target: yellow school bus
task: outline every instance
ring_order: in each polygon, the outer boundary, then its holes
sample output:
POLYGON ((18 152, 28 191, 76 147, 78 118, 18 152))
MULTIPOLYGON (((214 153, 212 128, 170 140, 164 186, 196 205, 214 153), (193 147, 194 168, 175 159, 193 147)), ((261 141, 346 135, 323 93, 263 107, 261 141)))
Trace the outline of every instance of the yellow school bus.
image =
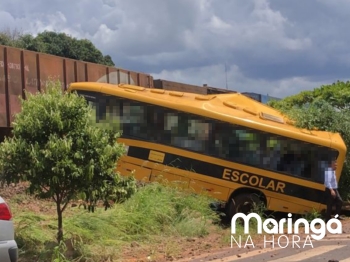
POLYGON ((290 212, 296 214, 303 214, 315 210, 320 211, 325 208, 324 189, 324 170, 332 159, 338 159, 337 179, 339 180, 347 149, 340 135, 335 133, 299 129, 289 120, 279 112, 239 93, 212 95, 204 95, 146 88, 125 84, 113 85, 105 83, 78 82, 70 84, 69 91, 75 91, 84 97, 93 108, 97 123, 107 123, 123 132, 117 142, 125 144, 128 152, 118 161, 117 168, 122 175, 129 175, 132 170, 136 178, 145 181, 155 181, 160 176, 169 181, 180 181, 195 192, 205 192, 225 204, 227 213, 230 217, 237 212, 248 213, 254 204, 263 203, 269 211, 290 212))

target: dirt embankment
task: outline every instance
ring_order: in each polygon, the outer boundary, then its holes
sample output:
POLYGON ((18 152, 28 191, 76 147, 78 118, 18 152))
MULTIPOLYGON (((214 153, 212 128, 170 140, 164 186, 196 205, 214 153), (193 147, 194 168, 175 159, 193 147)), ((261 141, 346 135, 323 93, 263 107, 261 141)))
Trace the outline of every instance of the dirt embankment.
MULTIPOLYGON (((230 229, 228 224, 226 229, 221 228, 218 232, 218 228, 214 226, 210 226, 209 234, 203 237, 197 238, 180 237, 175 239, 167 239, 166 243, 162 242, 158 243, 130 243, 130 247, 126 247, 123 251, 123 261, 176 261, 180 259, 190 260, 195 257, 206 254, 208 255, 223 251, 226 249, 230 249, 230 229)), ((26 210, 55 215, 56 213, 55 207, 53 202, 49 200, 40 200, 25 194, 28 187, 28 183, 21 183, 17 185, 12 184, 3 188, 0 188, 0 196, 4 198, 10 204, 16 205, 16 210, 26 210)), ((350 234, 350 218, 346 217, 342 222, 343 232, 346 234, 350 234)), ((304 229, 300 229, 301 239, 305 238, 304 229)), ((259 238, 253 238, 259 242, 259 238)), ((14 211, 14 216, 17 216, 14 211)))

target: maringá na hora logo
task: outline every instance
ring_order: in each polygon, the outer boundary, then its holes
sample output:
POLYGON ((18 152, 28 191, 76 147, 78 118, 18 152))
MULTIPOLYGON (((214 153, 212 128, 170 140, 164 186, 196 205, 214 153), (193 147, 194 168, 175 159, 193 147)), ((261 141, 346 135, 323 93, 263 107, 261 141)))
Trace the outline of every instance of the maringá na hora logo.
POLYGON ((264 234, 264 247, 265 249, 268 242, 273 249, 276 245, 279 248, 285 248, 289 247, 296 248, 305 248, 305 246, 310 246, 313 248, 312 240, 320 240, 324 238, 327 233, 326 231, 331 234, 342 234, 342 223, 337 219, 338 215, 331 219, 326 224, 322 219, 318 218, 314 219, 310 222, 303 218, 297 219, 293 226, 292 219, 292 214, 288 212, 288 219, 283 218, 279 222, 272 218, 267 218, 263 223, 260 216, 254 212, 247 215, 240 213, 236 213, 231 220, 231 248, 236 244, 238 247, 242 248, 242 235, 236 235, 236 229, 237 219, 240 218, 244 220, 244 234, 248 235, 243 246, 245 249, 247 246, 255 248, 254 241, 250 234, 250 219, 255 218, 257 223, 251 223, 257 226, 256 231, 259 235, 264 234), (299 233, 299 228, 302 224, 304 226, 306 237, 302 241, 299 233), (287 234, 284 233, 286 225, 287 234), (332 225, 336 225, 337 226, 332 228, 332 225), (278 236, 274 237, 278 234, 278 236))

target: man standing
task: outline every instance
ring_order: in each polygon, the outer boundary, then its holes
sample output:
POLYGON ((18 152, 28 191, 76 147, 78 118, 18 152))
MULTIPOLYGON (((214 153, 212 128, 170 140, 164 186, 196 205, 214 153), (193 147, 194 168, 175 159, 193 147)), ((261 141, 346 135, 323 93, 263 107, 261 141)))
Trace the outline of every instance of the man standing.
POLYGON ((340 219, 340 215, 342 204, 342 199, 338 191, 338 184, 336 178, 335 171, 337 167, 337 163, 336 160, 332 160, 331 164, 325 171, 325 185, 326 203, 327 207, 326 211, 325 220, 326 224, 331 218, 332 208, 335 203, 336 209, 336 214, 337 214, 339 219, 340 219))

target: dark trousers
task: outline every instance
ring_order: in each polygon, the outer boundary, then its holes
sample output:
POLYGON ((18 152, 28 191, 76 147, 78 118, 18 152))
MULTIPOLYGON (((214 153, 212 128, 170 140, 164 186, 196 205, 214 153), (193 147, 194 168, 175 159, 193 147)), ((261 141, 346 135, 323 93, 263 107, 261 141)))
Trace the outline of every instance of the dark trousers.
POLYGON ((325 190, 326 198, 326 203, 327 207, 325 217, 326 223, 330 218, 331 220, 332 209, 335 204, 336 207, 336 213, 339 217, 340 215, 343 202, 343 201, 337 189, 334 189, 336 195, 334 198, 331 194, 331 193, 330 189, 326 188, 325 190))

